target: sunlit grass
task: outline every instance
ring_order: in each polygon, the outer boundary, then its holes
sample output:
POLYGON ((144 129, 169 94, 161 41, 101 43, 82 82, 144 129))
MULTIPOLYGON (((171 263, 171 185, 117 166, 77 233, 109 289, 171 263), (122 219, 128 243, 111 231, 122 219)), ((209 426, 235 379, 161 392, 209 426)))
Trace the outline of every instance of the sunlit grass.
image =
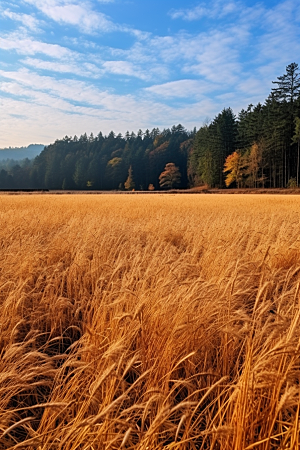
POLYGON ((0 299, 1 303, 0 330, 0 449, 22 448, 43 450, 174 449, 266 450, 299 448, 300 362, 300 257, 300 198, 296 196, 157 195, 36 195, 0 196, 0 299))

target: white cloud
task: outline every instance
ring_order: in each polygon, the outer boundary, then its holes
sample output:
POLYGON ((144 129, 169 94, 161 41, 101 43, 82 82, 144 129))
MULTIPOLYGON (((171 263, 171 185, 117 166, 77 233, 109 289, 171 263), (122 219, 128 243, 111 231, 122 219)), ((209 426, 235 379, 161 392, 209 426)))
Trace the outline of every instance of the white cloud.
POLYGON ((208 15, 210 15, 210 9, 204 6, 198 5, 199 6, 192 8, 194 9, 189 9, 171 10, 169 14, 173 18, 171 19, 176 19, 181 18, 187 20, 195 20, 199 19, 208 15))
POLYGON ((15 50, 17 53, 25 55, 44 54, 51 57, 56 58, 62 58, 70 56, 75 53, 65 47, 55 44, 51 44, 36 40, 30 37, 23 33, 15 32, 17 33, 12 33, 5 37, 0 37, 0 48, 4 50, 15 50))
POLYGON ((221 18, 229 14, 236 13, 241 10, 241 3, 232 1, 226 2, 223 0, 216 0, 209 3, 205 2, 199 4, 193 8, 179 9, 178 10, 174 9, 168 12, 172 19, 178 19, 180 18, 184 20, 191 21, 197 20, 201 19, 205 17, 212 18, 221 18))
POLYGON ((264 19, 265 27, 266 31, 262 39, 258 43, 257 47, 259 56, 258 61, 260 64, 269 65, 271 61, 277 62, 278 69, 294 61, 300 53, 300 28, 296 18, 300 13, 300 7, 299 3, 292 0, 287 0, 271 10, 265 12, 264 19))
POLYGON ((113 74, 129 76, 139 78, 143 80, 146 80, 150 77, 139 68, 133 65, 131 62, 118 60, 120 61, 107 61, 103 63, 103 67, 106 72, 113 74))
MULTIPOLYGON (((35 91, 40 91, 49 93, 52 95, 57 97, 87 104, 95 105, 99 104, 106 92, 101 91, 91 84, 81 81, 71 79, 61 80, 56 80, 49 76, 42 76, 27 69, 21 69, 18 71, 6 72, 0 69, 0 75, 4 78, 12 80, 23 86, 32 90, 33 96, 35 91)), ((29 93, 26 90, 26 95, 29 93)))
MULTIPOLYGON (((265 11, 265 18, 268 28, 270 27, 276 30, 281 31, 287 31, 286 26, 288 23, 293 24, 295 21, 296 16, 300 14, 300 5, 298 1, 292 0, 287 0, 280 3, 273 8, 265 11)), ((298 19, 299 22, 299 15, 298 19)))
MULTIPOLYGON (((0 108, 5 113, 1 115, 0 123, 1 129, 14 129, 14 145, 27 145, 34 142, 41 142, 47 144, 66 135, 78 135, 91 132, 95 134, 101 131, 106 134, 112 131, 124 133, 128 130, 136 131, 140 128, 143 129, 157 127, 161 128, 170 127, 177 123, 183 123, 188 129, 192 129, 195 125, 199 126, 207 115, 214 116, 219 110, 219 106, 207 98, 201 102, 179 108, 172 108, 162 103, 146 101, 140 98, 135 98, 124 96, 109 96, 104 100, 102 109, 75 107, 69 103, 65 105, 67 109, 61 109, 62 103, 42 104, 42 101, 36 102, 27 102, 29 100, 0 98, 0 108), (18 117, 22 115, 22 120, 18 117), (45 125, 45 116, 47 120, 45 125)), ((0 145, 4 147, 12 144, 10 137, 3 133, 0 145)))
MULTIPOLYGON (((9 34, 1 33, 0 48, 23 56, 18 58, 18 67, 24 67, 17 71, 12 64, 2 62, 2 81, 1 88, 3 94, 0 123, 1 130, 14 130, 14 136, 9 139, 17 139, 16 127, 24 131, 30 142, 48 142, 66 134, 79 134, 86 131, 122 131, 155 126, 164 127, 181 122, 188 128, 198 127, 207 116, 214 117, 222 108, 231 106, 236 113, 250 103, 263 102, 272 87, 271 81, 283 73, 286 65, 294 61, 300 53, 300 6, 296 0, 286 0, 267 10, 262 3, 249 7, 240 8, 241 2, 214 1, 209 5, 201 2, 196 9, 173 11, 174 15, 186 20, 198 18, 219 19, 226 15, 229 19, 226 27, 213 20, 207 21, 209 28, 201 28, 201 32, 180 32, 169 35, 157 35, 114 24, 109 18, 97 12, 95 4, 86 0, 23 0, 38 8, 31 26, 9 34), (95 35, 99 31, 122 31, 131 34, 134 42, 131 47, 115 48, 106 47, 94 38, 73 33, 60 41, 60 45, 51 44, 45 32, 45 40, 28 35, 34 33, 35 17, 41 17, 41 13, 63 25, 55 37, 59 43, 59 32, 63 30, 68 33, 68 24, 95 35), (143 81, 144 88, 131 91, 131 95, 122 95, 123 91, 129 92, 132 82, 122 86, 123 77, 136 77, 143 81), (113 80, 117 80, 114 92, 104 84, 109 79, 110 86, 113 80), (17 121, 16 117, 23 114, 25 119, 17 121), (114 73, 114 77, 103 76, 114 73)), ((26 15, 11 13, 13 5, 9 5, 9 18, 24 26, 26 15)), ((10 133, 2 133, 1 139, 7 139, 10 133)), ((10 140, 4 145, 18 145, 10 140)), ((48 20, 49 25, 55 30, 53 22, 48 20)))
POLYGON ((250 37, 247 29, 242 27, 234 26, 236 27, 228 27, 227 31, 213 30, 207 33, 202 32, 197 35, 190 35, 183 32, 173 36, 158 37, 156 36, 148 40, 146 44, 136 43, 129 51, 124 51, 120 54, 123 58, 137 63, 138 62, 148 69, 153 78, 158 77, 158 80, 167 81, 174 75, 178 78, 181 75, 185 80, 188 76, 205 78, 207 82, 222 83, 224 88, 237 82, 242 73, 242 65, 240 61, 241 52, 248 43, 250 37), (152 71, 156 67, 157 72, 152 71))
POLYGON ((183 79, 183 80, 174 81, 152 86, 144 89, 147 92, 152 93, 161 97, 168 98, 186 98, 193 99, 201 97, 206 94, 220 88, 216 85, 210 84, 204 81, 198 80, 183 79))
MULTIPOLYGON (((1 109, 4 113, 1 118, 1 129, 14 129, 14 145, 23 144, 37 141, 46 143, 66 134, 80 134, 86 131, 98 132, 102 130, 105 134, 112 130, 124 132, 128 129, 132 129, 171 126, 175 123, 183 122, 187 126, 192 128, 203 120, 202 114, 204 110, 206 115, 217 111, 218 107, 212 101, 205 99, 191 105, 172 107, 160 101, 151 99, 142 92, 131 95, 117 95, 106 91, 102 91, 87 83, 71 80, 56 81, 49 77, 42 77, 32 72, 23 70, 16 72, 8 72, 0 71, 0 76, 7 80, 0 83, 0 90, 13 96, 0 99, 1 109), (22 120, 17 118, 22 115, 22 120)), ((12 144, 8 136, 4 132, 2 146, 12 144)))
POLYGON ((117 28, 111 20, 104 14, 92 9, 90 3, 86 1, 66 0, 24 0, 28 3, 34 6, 53 21, 63 24, 67 24, 79 27, 81 31, 86 33, 101 32, 109 32, 114 30, 117 28))
POLYGON ((70 62, 47 61, 35 58, 27 58, 22 61, 24 65, 28 65, 36 69, 51 71, 61 73, 69 73, 83 77, 97 78, 102 75, 103 71, 93 64, 84 62, 85 61, 70 62))
POLYGON ((7 9, 1 12, 2 16, 10 19, 14 21, 21 22, 24 27, 29 29, 33 31, 40 31, 40 27, 42 24, 41 22, 31 15, 22 13, 16 13, 7 9))
POLYGON ((250 97, 258 97, 261 101, 264 97, 265 93, 269 88, 269 84, 270 86, 271 82, 266 81, 266 78, 250 76, 244 79, 242 79, 242 81, 238 83, 237 88, 237 89, 242 95, 245 94, 250 97))

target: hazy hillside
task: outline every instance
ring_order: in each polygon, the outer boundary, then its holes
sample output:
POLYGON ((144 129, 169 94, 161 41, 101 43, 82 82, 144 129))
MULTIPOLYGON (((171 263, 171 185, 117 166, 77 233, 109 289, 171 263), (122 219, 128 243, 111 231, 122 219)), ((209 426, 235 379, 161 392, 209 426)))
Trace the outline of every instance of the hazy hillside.
POLYGON ((3 160, 9 159, 18 160, 22 160, 26 158, 31 159, 35 157, 39 154, 41 153, 45 146, 41 144, 30 144, 30 145, 26 147, 22 147, 8 148, 0 149, 0 161, 3 160))

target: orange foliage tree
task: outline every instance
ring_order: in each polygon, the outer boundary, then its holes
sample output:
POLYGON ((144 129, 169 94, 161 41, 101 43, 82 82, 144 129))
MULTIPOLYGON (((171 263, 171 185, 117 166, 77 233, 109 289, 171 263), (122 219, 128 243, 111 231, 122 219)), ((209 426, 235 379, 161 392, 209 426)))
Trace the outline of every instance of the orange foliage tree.
POLYGON ((234 182, 236 182, 238 188, 240 188, 244 173, 245 165, 244 157, 241 155, 240 151, 235 151, 227 157, 224 165, 224 169, 223 172, 227 174, 225 179, 225 183, 227 187, 234 182))
POLYGON ((128 177, 124 184, 125 189, 128 190, 133 190, 135 188, 135 184, 133 180, 132 166, 130 166, 128 172, 128 177))
POLYGON ((172 188, 179 185, 180 183, 181 175, 178 167, 173 163, 167 163, 164 170, 160 175, 159 178, 159 183, 161 188, 172 188))

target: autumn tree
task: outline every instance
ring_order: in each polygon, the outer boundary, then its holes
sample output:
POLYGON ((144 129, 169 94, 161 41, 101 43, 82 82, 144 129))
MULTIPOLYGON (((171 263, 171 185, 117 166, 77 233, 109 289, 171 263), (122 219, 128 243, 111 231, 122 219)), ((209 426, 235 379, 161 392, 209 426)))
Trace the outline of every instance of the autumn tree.
POLYGON ((227 157, 224 166, 224 173, 228 173, 225 179, 225 183, 227 187, 234 182, 236 182, 238 188, 240 188, 244 173, 245 166, 245 160, 240 151, 235 151, 227 157))
POLYGON ((130 166, 128 172, 128 177, 124 184, 125 189, 128 190, 133 190, 135 188, 135 184, 133 180, 133 174, 132 176, 133 171, 132 170, 132 166, 130 166))
POLYGON ((165 167, 163 172, 160 174, 159 179, 159 183, 161 188, 172 188, 179 185, 180 183, 181 175, 178 167, 173 163, 167 163, 165 167))
POLYGON ((189 169, 193 171, 198 179, 203 183, 211 187, 223 187, 224 183, 224 179, 223 168, 226 157, 234 151, 236 147, 237 123, 235 116, 230 108, 224 108, 215 118, 210 124, 206 124, 198 130, 195 136, 192 153, 189 162, 189 169))
POLYGON ((263 142, 254 142, 248 151, 243 157, 244 161, 244 166, 245 166, 243 171, 246 176, 247 174, 247 185, 256 188, 259 182, 264 182, 263 167, 262 168, 263 150, 264 146, 263 142), (259 172, 261 172, 261 176, 259 178, 259 172))

